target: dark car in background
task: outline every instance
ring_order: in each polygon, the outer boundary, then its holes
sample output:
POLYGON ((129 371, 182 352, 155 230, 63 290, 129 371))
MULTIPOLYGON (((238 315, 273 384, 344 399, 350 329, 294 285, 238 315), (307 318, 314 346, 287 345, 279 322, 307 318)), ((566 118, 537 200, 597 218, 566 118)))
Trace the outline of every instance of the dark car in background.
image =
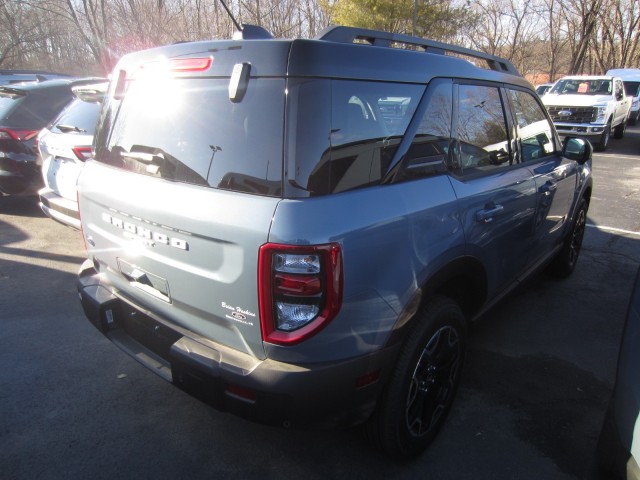
POLYGON ((82 79, 78 80, 59 79, 0 86, 0 194, 35 194, 43 185, 41 170, 41 161, 36 144, 37 136, 41 129, 48 125, 74 98, 71 87, 97 81, 94 79, 82 79))
POLYGON ((65 78, 72 79, 71 75, 60 73, 56 73, 43 70, 6 69, 0 69, 0 84, 11 84, 36 81, 38 82, 53 79, 65 78))
POLYGON ((40 198, 40 207, 49 217, 71 227, 79 229, 80 224, 78 213, 76 186, 77 178, 85 162, 91 155, 93 138, 102 100, 108 84, 105 80, 100 82, 73 87, 73 92, 76 97, 50 125, 42 130, 38 136, 38 146, 42 160, 42 174, 45 185, 38 193, 40 198))

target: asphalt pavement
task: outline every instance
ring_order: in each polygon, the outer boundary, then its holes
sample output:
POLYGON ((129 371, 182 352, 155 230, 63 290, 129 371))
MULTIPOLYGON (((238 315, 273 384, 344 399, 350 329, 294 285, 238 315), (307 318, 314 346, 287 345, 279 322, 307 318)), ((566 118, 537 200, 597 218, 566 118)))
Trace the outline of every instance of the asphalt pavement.
POLYGON ((583 249, 576 271, 569 279, 558 281, 541 274, 529 280, 472 328, 470 349, 459 394, 445 427, 429 450, 414 462, 399 464, 382 457, 369 446, 358 429, 330 431, 290 430, 256 425, 208 407, 150 373, 102 337, 84 317, 75 291, 75 275, 85 253, 79 232, 66 228, 43 216, 33 198, 0 197, 0 477, 7 479, 131 478, 340 479, 381 478, 558 480, 562 479, 596 479, 595 446, 613 382, 620 336, 634 275, 640 264, 640 128, 635 127, 621 140, 613 140, 607 153, 593 156, 595 184, 583 249))

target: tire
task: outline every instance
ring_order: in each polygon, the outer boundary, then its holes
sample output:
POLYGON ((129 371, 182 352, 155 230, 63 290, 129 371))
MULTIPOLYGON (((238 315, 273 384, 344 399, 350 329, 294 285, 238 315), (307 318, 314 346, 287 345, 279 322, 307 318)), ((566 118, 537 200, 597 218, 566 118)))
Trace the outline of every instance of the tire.
POLYGON ((549 265, 548 272, 558 278, 566 278, 574 271, 580 252, 586 226, 586 220, 588 205, 584 197, 580 202, 577 208, 575 217, 569 233, 561 250, 549 265))
POLYGON ((605 128, 605 129, 601 136, 599 141, 594 145, 594 148, 598 151, 605 151, 607 148, 609 144, 610 137, 611 131, 611 124, 609 123, 605 128))
POLYGON ((415 325, 405 341, 388 383, 382 393, 376 411, 366 426, 368 437, 376 446, 392 458, 405 460, 421 454, 433 440, 444 422, 453 402, 461 376, 466 347, 466 325, 464 316, 458 304, 447 297, 436 295, 420 311, 414 319, 415 325))
POLYGON ((626 128, 627 122, 626 118, 622 123, 615 127, 614 131, 614 135, 613 135, 615 139, 621 139, 625 136, 624 135, 626 128))

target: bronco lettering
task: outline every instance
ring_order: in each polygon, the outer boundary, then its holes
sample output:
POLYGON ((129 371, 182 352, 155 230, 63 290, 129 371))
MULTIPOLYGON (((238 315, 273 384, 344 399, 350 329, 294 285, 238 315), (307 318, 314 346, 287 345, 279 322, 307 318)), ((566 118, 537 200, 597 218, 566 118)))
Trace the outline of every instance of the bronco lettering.
POLYGON ((168 236, 167 234, 153 231, 145 227, 142 227, 135 224, 113 216, 107 213, 102 213, 102 219, 103 221, 125 231, 126 232, 147 240, 154 240, 151 242, 145 242, 144 245, 153 246, 157 243, 166 245, 183 250, 188 250, 189 245, 187 241, 183 239, 168 236))

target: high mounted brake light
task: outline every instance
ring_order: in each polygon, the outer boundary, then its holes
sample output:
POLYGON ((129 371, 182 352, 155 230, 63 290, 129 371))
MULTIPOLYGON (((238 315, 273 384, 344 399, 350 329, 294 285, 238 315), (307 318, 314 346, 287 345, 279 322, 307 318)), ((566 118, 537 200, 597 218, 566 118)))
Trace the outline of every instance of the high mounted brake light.
POLYGON ((160 74, 169 72, 176 73, 202 72, 208 70, 213 63, 213 57, 209 56, 210 57, 192 58, 177 58, 153 60, 143 63, 139 66, 140 70, 140 73, 153 74, 160 74))
POLYGON ((178 74, 198 72, 204 72, 210 69, 213 63, 213 56, 208 57, 194 58, 183 58, 161 59, 145 62, 130 70, 120 70, 117 75, 113 97, 118 100, 123 99, 125 95, 129 81, 141 78, 151 79, 154 81, 160 81, 164 78, 169 78, 174 74, 178 74))
POLYGON ((213 62, 213 57, 207 57, 203 58, 185 58, 173 59, 169 60, 169 67, 172 72, 191 72, 204 71, 208 70, 211 66, 213 62))
POLYGON ((342 260, 341 249, 338 244, 329 244, 313 246, 298 246, 271 244, 261 246, 259 254, 259 287, 260 313, 263 341, 281 345, 289 345, 298 343, 316 334, 330 322, 340 310, 342 299, 342 260))

